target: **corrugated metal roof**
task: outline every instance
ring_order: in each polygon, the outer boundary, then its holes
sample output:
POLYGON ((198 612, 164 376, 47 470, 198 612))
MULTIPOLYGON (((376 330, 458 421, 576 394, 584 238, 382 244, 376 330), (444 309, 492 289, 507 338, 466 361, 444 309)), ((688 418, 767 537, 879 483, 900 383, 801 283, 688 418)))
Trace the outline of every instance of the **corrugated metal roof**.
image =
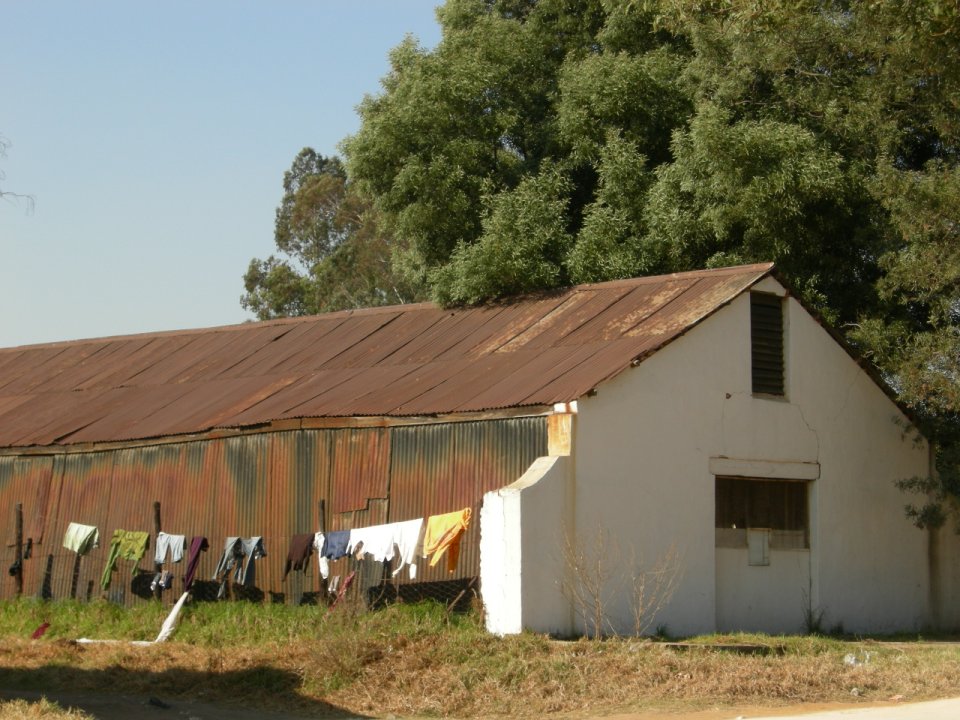
POLYGON ((260 424, 282 419, 311 417, 427 415, 553 404, 574 400, 672 340, 770 273, 772 265, 762 264, 578 286, 564 291, 481 307, 445 310, 430 304, 386 307, 216 328, 88 340, 0 349, 0 447, 59 445, 141 439, 260 424))

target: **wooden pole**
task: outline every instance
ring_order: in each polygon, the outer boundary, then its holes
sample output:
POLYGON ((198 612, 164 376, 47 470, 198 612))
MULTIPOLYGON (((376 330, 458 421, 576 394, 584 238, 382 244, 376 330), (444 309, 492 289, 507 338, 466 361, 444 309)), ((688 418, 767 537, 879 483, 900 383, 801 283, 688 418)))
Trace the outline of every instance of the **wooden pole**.
POLYGON ((17 503, 15 507, 15 514, 16 534, 15 541, 16 545, 15 554, 15 571, 16 597, 22 596, 23 588, 23 570, 22 566, 23 558, 23 520, 22 503, 17 503))
MULTIPOLYGON (((159 535, 161 531, 161 504, 158 500, 153 503, 154 526, 155 532, 155 540, 154 547, 156 550, 156 545, 159 539, 159 535)), ((159 600, 162 594, 162 589, 158 583, 154 593, 155 598, 159 600)), ((155 562, 155 573, 162 573, 162 564, 155 562)))

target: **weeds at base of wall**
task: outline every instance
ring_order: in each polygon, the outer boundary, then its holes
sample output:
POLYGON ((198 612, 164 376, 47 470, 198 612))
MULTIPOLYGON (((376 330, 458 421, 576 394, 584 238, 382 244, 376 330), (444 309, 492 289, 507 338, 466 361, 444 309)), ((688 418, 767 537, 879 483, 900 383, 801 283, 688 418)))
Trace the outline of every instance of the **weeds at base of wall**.
POLYGON ((814 607, 812 600, 813 596, 812 577, 808 581, 808 585, 807 589, 801 592, 801 607, 803 619, 803 627, 807 635, 821 635, 828 634, 836 636, 842 634, 842 622, 837 625, 840 629, 839 633, 832 630, 828 633, 824 632, 823 623, 827 608, 821 607, 814 607))

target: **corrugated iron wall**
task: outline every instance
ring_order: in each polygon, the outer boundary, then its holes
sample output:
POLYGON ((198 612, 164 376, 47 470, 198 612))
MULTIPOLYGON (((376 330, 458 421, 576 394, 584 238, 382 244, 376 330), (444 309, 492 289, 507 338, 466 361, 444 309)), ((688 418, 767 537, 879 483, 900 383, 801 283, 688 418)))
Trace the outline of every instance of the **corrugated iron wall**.
MULTIPOLYGON (((326 530, 346 529, 423 517, 471 506, 475 519, 463 539, 460 563, 455 574, 420 563, 419 583, 474 577, 479 570, 479 506, 483 493, 515 481, 537 457, 547 453, 546 418, 531 417, 372 428, 305 429, 55 455, 0 456, 0 507, 2 511, 5 568, 15 561, 15 504, 23 505, 24 540, 33 539, 32 556, 23 562, 24 596, 88 599, 104 596, 127 605, 138 600, 129 562, 120 560, 109 590, 103 593, 99 583, 110 539, 114 529, 154 531, 153 502, 160 501, 162 530, 175 534, 207 536, 211 546, 201 562, 197 578, 211 578, 227 536, 263 536, 268 556, 257 565, 257 585, 266 597, 297 602, 304 593, 320 590, 315 562, 306 575, 293 573, 284 581, 283 568, 291 536, 318 530, 320 500, 326 502, 326 530), (81 558, 61 546, 64 532, 71 521, 99 527, 100 548, 81 558)), ((181 589, 184 564, 172 567, 177 579, 165 601, 172 602, 181 589)), ((5 574, 0 598, 15 595, 14 578, 5 574)), ((139 568, 153 571, 153 541, 139 568)), ((352 560, 335 562, 333 573, 346 573, 352 560)))

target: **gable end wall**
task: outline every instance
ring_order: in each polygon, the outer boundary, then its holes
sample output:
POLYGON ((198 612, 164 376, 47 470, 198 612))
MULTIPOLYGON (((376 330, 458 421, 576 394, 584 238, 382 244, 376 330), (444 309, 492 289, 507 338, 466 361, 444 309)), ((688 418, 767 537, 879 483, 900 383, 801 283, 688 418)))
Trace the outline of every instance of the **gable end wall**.
MULTIPOLYGON (((715 502, 711 459, 723 458, 747 461, 746 468, 779 462, 784 467, 819 467, 819 479, 810 482, 811 550, 774 558, 770 567, 748 569, 759 582, 768 584, 787 563, 808 567, 809 578, 778 597, 757 600, 768 607, 754 609, 782 630, 803 630, 805 609, 821 612, 824 629, 842 624, 846 631, 880 631, 921 628, 936 620, 931 614, 928 538, 903 516, 904 496, 893 485, 895 480, 928 472, 927 443, 910 435, 903 413, 814 319, 793 299, 786 300, 786 398, 760 398, 751 393, 749 295, 745 293, 673 343, 580 401, 575 451, 576 525, 578 537, 590 543, 599 529, 609 535, 608 556, 619 564, 611 574, 610 620, 619 632, 631 632, 633 622, 627 593, 612 588, 640 566, 651 566, 673 546, 680 558, 681 580, 673 599, 656 622, 679 634, 711 632, 717 628, 718 584, 714 524, 715 502)), ((955 537, 941 540, 941 563, 955 551, 955 537)), ((768 277, 756 289, 785 293, 779 283, 768 277)), ((942 597, 942 607, 957 604, 942 597)))

